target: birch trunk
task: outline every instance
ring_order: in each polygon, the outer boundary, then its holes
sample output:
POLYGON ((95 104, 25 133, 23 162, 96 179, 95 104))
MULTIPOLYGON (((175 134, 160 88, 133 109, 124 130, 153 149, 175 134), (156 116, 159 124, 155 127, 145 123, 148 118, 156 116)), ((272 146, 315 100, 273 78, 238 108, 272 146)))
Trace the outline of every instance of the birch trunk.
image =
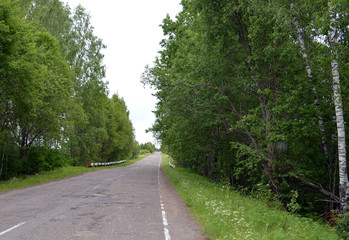
POLYGON ((339 173, 339 191, 341 202, 342 211, 346 211, 346 207, 348 199, 348 180, 347 171, 346 154, 345 131, 345 126, 343 114, 343 109, 340 85, 340 77, 338 68, 337 53, 336 46, 339 40, 339 36, 338 30, 336 26, 337 20, 337 15, 330 5, 329 6, 331 18, 330 26, 329 41, 331 52, 332 81, 333 89, 333 93, 336 115, 336 120, 338 140, 338 151, 339 173))
MULTIPOLYGON (((294 6, 294 2, 291 2, 291 9, 293 13, 293 17, 292 21, 295 26, 296 26, 297 32, 297 39, 299 43, 300 47, 300 52, 305 62, 306 66, 306 70, 308 78, 312 81, 313 80, 312 71, 309 62, 308 56, 306 52, 306 49, 304 40, 303 35, 303 31, 300 26, 297 18, 296 11, 294 6)), ((321 139, 322 147, 323 151, 327 158, 329 158, 327 143, 325 136, 325 131, 324 124, 322 116, 319 116, 318 120, 318 124, 320 129, 321 135, 321 139)), ((314 101, 315 105, 319 107, 319 100, 318 100, 316 87, 313 87, 313 91, 316 97, 314 101)))

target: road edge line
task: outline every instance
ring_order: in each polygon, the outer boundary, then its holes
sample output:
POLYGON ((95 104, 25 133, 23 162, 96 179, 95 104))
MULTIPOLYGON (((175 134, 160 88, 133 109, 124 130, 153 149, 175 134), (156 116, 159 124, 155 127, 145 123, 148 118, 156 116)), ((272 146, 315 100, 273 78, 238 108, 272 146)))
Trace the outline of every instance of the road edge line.
POLYGON ((24 223, 25 225, 25 222, 21 222, 23 223, 20 223, 2 232, 0 232, 0 236, 1 236, 19 227, 23 225, 24 223))

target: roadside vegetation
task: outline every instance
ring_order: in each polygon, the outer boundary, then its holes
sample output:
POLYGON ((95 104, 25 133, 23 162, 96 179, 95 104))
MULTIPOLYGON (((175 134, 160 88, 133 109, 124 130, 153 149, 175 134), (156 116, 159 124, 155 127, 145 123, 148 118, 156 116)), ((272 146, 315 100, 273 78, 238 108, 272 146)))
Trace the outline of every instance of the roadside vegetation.
POLYGON ((0 193, 4 191, 25 187, 31 186, 51 181, 73 176, 81 174, 86 172, 97 171, 99 170, 120 167, 125 167, 139 161, 150 154, 149 151, 147 154, 139 156, 133 159, 128 160, 121 164, 111 166, 99 167, 95 167, 73 166, 68 166, 62 167, 49 171, 45 171, 38 173, 34 175, 23 175, 19 177, 14 177, 6 181, 0 181, 0 193))
MULTIPOLYGON (((174 18, 167 16, 161 24, 165 36, 160 44, 162 48, 151 67, 145 67, 142 83, 156 89, 157 102, 156 120, 151 129, 162 145, 161 150, 170 154, 179 166, 190 169, 217 182, 224 182, 247 193, 268 193, 289 211, 308 217, 327 219, 331 224, 338 224, 349 206, 349 186, 347 166, 347 156, 349 128, 345 128, 349 120, 349 2, 329 0, 312 1, 308 0, 182 0, 183 10, 174 18)), ((339 228, 343 229, 343 235, 349 235, 348 220, 343 219, 339 228)))
POLYGON ((328 226, 323 223, 319 223, 309 218, 300 217, 288 212, 277 202, 269 202, 262 198, 258 199, 244 195, 234 190, 229 186, 221 183, 217 183, 190 170, 185 168, 171 168, 168 163, 171 158, 167 155, 163 155, 162 169, 169 178, 171 182, 202 228, 204 234, 211 239, 220 240, 218 239, 230 240, 237 239, 258 240, 262 239, 269 240, 291 240, 306 239, 331 240, 340 239, 336 233, 334 228, 328 226))
POLYGON ((68 165, 77 166, 85 166, 87 162, 99 162, 116 161, 136 157, 140 150, 139 144, 135 140, 134 131, 125 101, 118 95, 109 93, 108 83, 105 77, 106 69, 103 63, 104 56, 102 52, 106 47, 103 42, 95 33, 88 12, 80 5, 73 9, 61 0, 0 0, 0 180, 5 180, 52 170, 68 165))
POLYGON ((32 179, 45 178, 55 178, 56 174, 63 176, 86 170, 75 166, 86 166, 86 162, 111 162, 134 158, 139 155, 155 151, 155 146, 151 143, 139 144, 135 139, 134 130, 125 101, 118 94, 109 94, 108 83, 105 78, 106 69, 103 63, 104 56, 102 52, 106 47, 103 42, 95 33, 88 12, 79 4, 74 10, 61 0, 0 0, 0 185, 9 180, 20 179, 30 176, 31 181, 42 181, 32 179))

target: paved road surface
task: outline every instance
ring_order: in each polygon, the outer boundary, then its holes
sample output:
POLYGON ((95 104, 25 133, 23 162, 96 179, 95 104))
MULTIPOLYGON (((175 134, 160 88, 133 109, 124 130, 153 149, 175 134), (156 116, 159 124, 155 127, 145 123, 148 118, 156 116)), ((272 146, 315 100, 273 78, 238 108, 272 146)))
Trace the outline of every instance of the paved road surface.
POLYGON ((15 239, 55 240, 72 239, 125 240, 139 239, 146 240, 163 240, 176 239, 181 240, 206 239, 201 236, 199 228, 189 215, 185 207, 159 167, 161 155, 156 153, 128 167, 101 170, 62 180, 23 189, 11 191, 0 195, 0 240, 15 239))

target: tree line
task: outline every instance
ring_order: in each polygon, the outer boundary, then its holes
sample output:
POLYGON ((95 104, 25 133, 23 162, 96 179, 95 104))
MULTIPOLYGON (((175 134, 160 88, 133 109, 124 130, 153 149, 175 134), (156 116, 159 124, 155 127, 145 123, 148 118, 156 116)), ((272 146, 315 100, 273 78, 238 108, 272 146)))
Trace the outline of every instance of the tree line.
POLYGON ((286 207, 296 203, 300 212, 317 216, 331 214, 332 210, 346 210, 349 190, 346 166, 346 137, 348 130, 345 126, 348 119, 349 61, 349 1, 243 0, 182 0, 183 10, 172 20, 168 15, 161 24, 165 37, 160 44, 162 48, 152 67, 146 67, 141 82, 156 88, 157 103, 156 120, 151 129, 166 150, 180 164, 218 181, 223 181, 245 192, 274 197, 286 207))
POLYGON ((149 142, 145 142, 147 143, 143 143, 139 145, 140 149, 140 153, 142 154, 146 154, 153 153, 158 150, 156 148, 156 147, 153 143, 149 142))
POLYGON ((106 47, 101 39, 94 34, 89 15, 80 4, 74 11, 67 5, 58 0, 0 0, 0 158, 0 179, 7 179, 24 174, 30 174, 59 167, 67 164, 76 165, 84 165, 88 162, 113 161, 134 157, 139 151, 139 146, 135 140, 134 131, 125 101, 116 94, 108 98, 108 83, 103 81, 106 69, 103 63, 103 51, 106 47))

